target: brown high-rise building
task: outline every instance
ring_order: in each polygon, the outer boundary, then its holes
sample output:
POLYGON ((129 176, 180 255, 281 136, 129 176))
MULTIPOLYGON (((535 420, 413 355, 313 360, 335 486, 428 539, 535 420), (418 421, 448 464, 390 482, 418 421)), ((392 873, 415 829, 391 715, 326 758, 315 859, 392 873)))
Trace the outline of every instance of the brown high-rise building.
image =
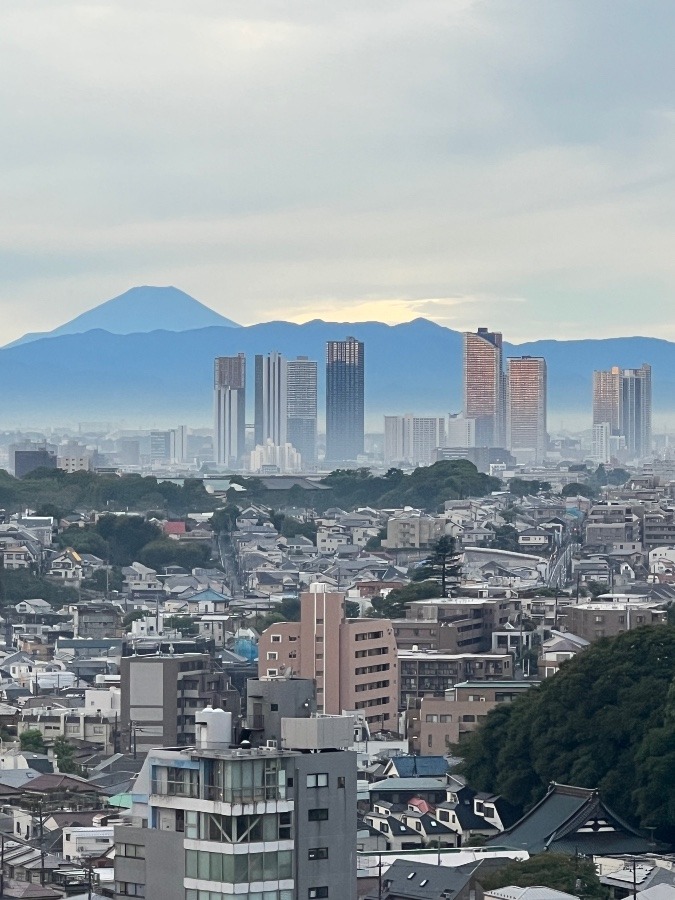
POLYGON ((547 413, 547 371, 545 359, 539 357, 520 357, 509 359, 507 363, 507 447, 519 461, 542 462, 545 456, 547 447, 546 417, 547 413))
POLYGON ((344 612, 345 596, 342 592, 330 591, 324 583, 313 583, 307 592, 301 594, 301 622, 282 622, 268 627, 259 639, 259 677, 289 676, 294 675, 315 680, 317 711, 326 714, 340 714, 344 711, 354 711, 362 713, 372 731, 397 731, 398 693, 398 671, 397 648, 392 623, 386 619, 347 619, 344 612))
POLYGON ((463 387, 464 391, 464 418, 475 420, 475 446, 504 447, 504 382, 502 364, 502 334, 497 332, 490 332, 485 328, 479 328, 477 333, 464 333, 463 387))
POLYGON ((607 371, 595 371, 593 375, 593 425, 609 424, 611 434, 619 434, 621 429, 621 383, 622 373, 620 367, 613 367, 607 371))

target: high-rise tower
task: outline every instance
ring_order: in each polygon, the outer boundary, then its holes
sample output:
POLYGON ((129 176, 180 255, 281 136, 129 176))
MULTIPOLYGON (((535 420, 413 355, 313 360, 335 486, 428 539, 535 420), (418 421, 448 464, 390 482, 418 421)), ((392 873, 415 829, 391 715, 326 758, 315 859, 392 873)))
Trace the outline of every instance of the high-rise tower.
POLYGON ((263 445, 271 440, 274 445, 281 446, 287 442, 287 359, 275 350, 266 356, 255 355, 255 445, 263 445))
POLYGON ((528 457, 528 461, 542 462, 545 456, 547 445, 546 419, 547 415, 547 371, 545 359, 539 357, 508 358, 506 391, 507 399, 507 447, 517 457, 528 457))
POLYGON ((594 371, 593 376, 593 425, 599 425, 605 423, 609 424, 610 434, 619 434, 621 430, 621 388, 622 370, 618 367, 613 367, 608 371, 594 371))
POLYGON ((316 460, 317 422, 317 363, 304 356, 287 362, 287 439, 300 454, 304 466, 311 466, 316 460))
POLYGON ((490 332, 485 328, 479 328, 477 333, 464 333, 463 385, 464 391, 464 417, 475 420, 475 446, 504 447, 504 382, 502 360, 502 333, 490 332))
POLYGON ((216 462, 220 465, 236 466, 244 452, 245 446, 245 398, 246 362, 244 353, 240 353, 236 356, 219 357, 214 360, 214 453, 216 462))
POLYGON ((651 366, 644 364, 638 369, 624 369, 613 367, 607 371, 595 371, 593 378, 593 427, 608 423, 610 435, 625 437, 626 450, 630 457, 638 459, 648 456, 651 451, 652 433, 652 389, 651 366))
POLYGON ((638 459, 646 457, 651 453, 652 433, 652 398, 651 365, 643 364, 639 369, 625 369, 622 373, 621 411, 622 417, 622 432, 626 440, 626 447, 630 457, 638 459))
POLYGON ((326 366, 326 459, 332 461, 355 460, 364 451, 364 344, 353 337, 349 337, 343 341, 329 341, 327 345, 326 366))

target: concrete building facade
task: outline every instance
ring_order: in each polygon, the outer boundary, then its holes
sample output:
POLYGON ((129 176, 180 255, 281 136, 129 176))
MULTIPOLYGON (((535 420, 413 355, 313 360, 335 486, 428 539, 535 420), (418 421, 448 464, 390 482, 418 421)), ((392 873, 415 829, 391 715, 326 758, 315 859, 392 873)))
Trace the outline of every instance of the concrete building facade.
POLYGON ((326 714, 338 714, 349 711, 357 711, 363 715, 373 731, 396 731, 398 704, 398 665, 396 644, 392 623, 385 619, 347 619, 344 612, 345 594, 329 590, 326 584, 316 583, 301 595, 301 621, 273 624, 261 635, 259 643, 259 677, 292 676, 315 680, 317 711, 326 714))

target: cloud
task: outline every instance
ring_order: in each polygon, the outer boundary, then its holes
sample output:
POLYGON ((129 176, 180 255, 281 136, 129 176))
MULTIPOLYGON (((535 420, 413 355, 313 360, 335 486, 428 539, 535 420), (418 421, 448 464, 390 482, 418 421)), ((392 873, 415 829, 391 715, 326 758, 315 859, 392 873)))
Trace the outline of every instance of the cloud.
POLYGON ((675 25, 675 6, 668 0, 557 0, 531 4, 505 0, 343 0, 338 5, 321 0, 189 3, 185 0, 34 0, 0 7, 0 109, 4 137, 0 149, 0 305, 7 341, 26 330, 45 330, 136 283, 174 283, 236 319, 242 308, 250 321, 274 318, 380 318, 395 322, 422 314, 455 328, 500 327, 510 339, 650 332, 675 337, 670 310, 675 283, 672 249, 675 226, 675 121, 669 39, 675 25))

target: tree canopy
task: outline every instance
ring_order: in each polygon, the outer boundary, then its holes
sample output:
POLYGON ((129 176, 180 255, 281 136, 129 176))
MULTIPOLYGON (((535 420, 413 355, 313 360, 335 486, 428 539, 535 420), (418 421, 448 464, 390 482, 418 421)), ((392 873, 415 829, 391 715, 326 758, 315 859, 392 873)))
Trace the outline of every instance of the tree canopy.
POLYGON ((473 788, 500 794, 522 810, 542 797, 551 781, 598 789, 609 806, 630 822, 643 827, 656 827, 656 836, 672 842, 675 837, 675 688, 672 681, 675 670, 675 626, 648 626, 627 632, 612 639, 605 638, 563 664, 559 673, 511 704, 501 704, 489 713, 484 723, 461 744, 465 775, 473 788))
POLYGON ((607 890, 601 883, 592 859, 588 859, 547 852, 535 855, 524 861, 512 860, 496 871, 488 870, 485 874, 479 873, 478 878, 484 890, 489 891, 513 885, 522 887, 543 886, 577 896, 584 900, 604 900, 608 895, 607 890))

